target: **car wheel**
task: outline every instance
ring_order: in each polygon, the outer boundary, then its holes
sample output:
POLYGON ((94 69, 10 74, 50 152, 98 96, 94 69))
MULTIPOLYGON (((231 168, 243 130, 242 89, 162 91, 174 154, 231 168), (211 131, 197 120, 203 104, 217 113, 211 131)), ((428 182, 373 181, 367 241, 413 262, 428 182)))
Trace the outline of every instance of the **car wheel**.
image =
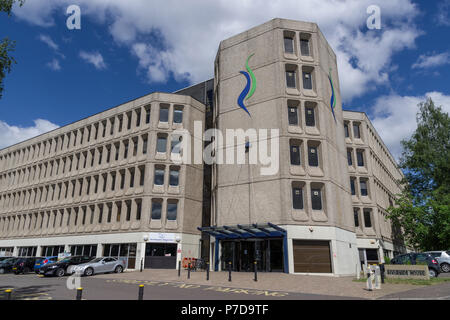
POLYGON ((60 268, 55 272, 55 273, 57 277, 62 277, 66 274, 65 273, 64 269, 60 268))
POLYGON ((450 264, 444 263, 441 265, 441 268, 442 272, 448 273, 449 271, 450 273, 450 264))
POLYGON ((87 276, 92 276, 94 274, 94 270, 92 268, 88 268, 84 271, 84 275, 87 276))
POLYGON ((117 266, 114 271, 116 273, 122 273, 123 271, 123 267, 121 266, 117 266))
POLYGON ((5 269, 4 268, 0 268, 0 274, 4 274, 5 273, 5 269))
POLYGON ((431 278, 436 277, 437 277, 437 274, 435 270, 431 269, 429 269, 429 273, 430 277, 433 277, 431 278))

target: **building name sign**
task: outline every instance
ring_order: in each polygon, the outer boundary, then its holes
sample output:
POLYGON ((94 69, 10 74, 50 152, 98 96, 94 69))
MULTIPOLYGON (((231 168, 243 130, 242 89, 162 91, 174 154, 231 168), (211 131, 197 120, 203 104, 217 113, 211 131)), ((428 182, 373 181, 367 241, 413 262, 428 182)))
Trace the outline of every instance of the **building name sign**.
POLYGON ((428 280, 429 276, 428 267, 424 265, 385 265, 385 272, 386 278, 392 278, 415 279, 423 279, 428 280))
POLYGON ((176 242, 176 235, 173 233, 149 233, 149 237, 148 240, 149 242, 168 243, 172 243, 176 242))

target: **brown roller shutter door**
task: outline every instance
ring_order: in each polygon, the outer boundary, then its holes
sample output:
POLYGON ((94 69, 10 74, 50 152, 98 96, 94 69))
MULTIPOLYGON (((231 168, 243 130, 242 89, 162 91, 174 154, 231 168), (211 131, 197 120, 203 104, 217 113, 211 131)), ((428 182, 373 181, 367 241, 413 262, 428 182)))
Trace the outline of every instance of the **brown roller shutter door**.
POLYGON ((330 246, 330 241, 320 241, 298 240, 293 240, 294 258, 294 272, 305 273, 332 273, 331 263, 330 246))

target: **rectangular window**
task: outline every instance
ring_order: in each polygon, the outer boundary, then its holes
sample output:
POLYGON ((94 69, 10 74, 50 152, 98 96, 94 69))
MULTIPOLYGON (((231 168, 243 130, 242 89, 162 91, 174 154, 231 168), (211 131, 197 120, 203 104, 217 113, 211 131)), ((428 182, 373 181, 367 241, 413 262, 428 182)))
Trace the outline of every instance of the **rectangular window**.
POLYGON ((313 167, 317 167, 319 166, 318 153, 318 148, 316 147, 309 147, 308 150, 308 156, 309 166, 313 167))
POLYGON ((125 201, 126 207, 126 221, 130 221, 131 219, 131 201, 125 201))
POLYGON ((305 116, 306 126, 314 127, 315 125, 315 111, 313 107, 305 107, 305 116))
POLYGON ((298 108, 296 107, 288 107, 288 115, 289 125, 296 126, 298 126, 298 108))
POLYGON ((138 222, 141 218, 142 204, 143 203, 139 200, 136 200, 136 219, 138 222))
POLYGON ((170 186, 178 186, 179 184, 179 168, 172 168, 171 166, 170 171, 170 175, 169 182, 170 186))
POLYGON ((312 188, 311 193, 312 209, 315 210, 322 210, 322 204, 321 189, 313 189, 312 188))
POLYGON ((143 166, 139 168, 140 172, 140 186, 144 186, 145 178, 145 166, 143 166))
POLYGON ((176 202, 168 202, 167 205, 167 220, 171 221, 175 221, 177 218, 177 209, 178 203, 176 202))
POLYGON ((130 176, 130 188, 134 188, 134 182, 135 174, 135 170, 136 169, 132 168, 129 170, 130 176))
POLYGON ((353 178, 350 179, 351 193, 352 195, 356 195, 355 183, 355 179, 353 178))
POLYGON ((348 165, 351 166, 353 165, 352 158, 352 152, 351 150, 347 150, 347 155, 348 165))
POLYGON ((358 209, 354 209, 354 221, 355 227, 359 227, 360 226, 359 223, 359 211, 358 209))
POLYGON ((291 165, 301 165, 300 151, 300 147, 296 145, 291 145, 290 148, 290 153, 291 165))
POLYGON ((177 124, 181 124, 183 121, 183 107, 181 106, 175 106, 174 111, 173 118, 173 122, 177 124))
POLYGON ((120 184, 120 189, 122 190, 124 189, 125 179, 125 172, 121 171, 123 172, 120 172, 120 177, 121 179, 120 184))
POLYGON ((120 202, 116 202, 117 212, 116 218, 116 222, 120 222, 121 221, 121 217, 122 203, 120 202))
POLYGON ((301 55, 304 56, 310 56, 310 51, 309 40, 307 39, 300 39, 300 43, 301 55))
POLYGON ((311 90, 313 89, 312 82, 312 76, 311 72, 307 72, 303 71, 303 88, 307 90, 311 90))
POLYGON ((139 127, 140 126, 141 118, 141 112, 140 110, 136 110, 136 127, 139 127))
POLYGON ((148 135, 146 135, 142 137, 143 141, 143 151, 142 151, 144 155, 147 154, 148 142, 148 135))
POLYGON ((284 40, 284 42, 285 52, 290 54, 294 54, 294 39, 289 37, 285 37, 284 40))
POLYGON ((165 153, 167 149, 167 137, 163 136, 158 136, 157 141, 157 152, 161 153, 165 153))
POLYGON ((358 166, 363 167, 364 165, 364 154, 363 156, 364 151, 357 151, 357 158, 358 166))
POLYGON ((296 72, 294 72, 286 71, 286 83, 288 88, 297 88, 296 83, 296 72))
POLYGON ((147 107, 146 110, 146 124, 149 124, 150 122, 150 116, 151 112, 150 114, 151 110, 150 107, 147 107))
POLYGON ((153 201, 152 204, 151 219, 154 220, 159 220, 161 219, 162 207, 162 203, 158 201, 153 201))
POLYGON ((130 130, 131 129, 132 119, 132 112, 128 112, 130 113, 127 113, 127 121, 128 119, 127 126, 127 130, 130 130))
POLYGON ((295 187, 292 189, 293 197, 293 208, 296 209, 300 209, 300 210, 304 209, 303 199, 303 195, 302 188, 299 188, 295 187))
POLYGON ((164 175, 165 171, 164 168, 155 168, 154 183, 156 185, 164 185, 164 175))
POLYGON ((356 139, 360 139, 360 128, 359 124, 353 124, 354 138, 356 139))
POLYGON ((360 180, 360 186, 361 192, 361 196, 368 196, 367 181, 365 180, 360 180))
POLYGON ((114 118, 111 118, 110 121, 110 135, 114 135, 114 118))
POLYGON ((371 218, 371 211, 369 210, 364 210, 364 224, 366 228, 370 228, 372 227, 371 218))
POLYGON ((160 108, 159 122, 163 122, 167 123, 168 122, 169 112, 169 107, 167 106, 161 105, 160 108))
POLYGON ((127 159, 128 155, 128 149, 129 145, 128 141, 125 141, 123 142, 124 146, 124 159, 127 159))
POLYGON ((348 124, 346 123, 344 123, 344 127, 345 137, 348 138, 349 138, 349 131, 348 124))

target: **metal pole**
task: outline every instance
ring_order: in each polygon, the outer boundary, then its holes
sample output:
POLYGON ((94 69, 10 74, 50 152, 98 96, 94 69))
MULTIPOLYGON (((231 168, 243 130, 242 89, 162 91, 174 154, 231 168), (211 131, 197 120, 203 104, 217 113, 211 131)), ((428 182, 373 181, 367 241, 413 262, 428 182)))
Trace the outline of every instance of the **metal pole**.
POLYGON ((180 277, 181 273, 181 259, 178 264, 178 277, 180 277))
POLYGON ((257 278, 257 262, 255 259, 254 264, 254 280, 255 282, 258 281, 257 278))
POLYGON ((190 262, 188 265, 188 279, 190 279, 191 264, 190 262))
POLYGON ((140 268, 140 272, 144 271, 143 270, 143 257, 141 260, 140 268))
POLYGON ((206 262, 206 280, 209 281, 209 271, 210 273, 209 266, 209 262, 206 262))
POLYGON ((138 300, 143 300, 144 290, 144 285, 139 285, 139 287, 138 300))
POLYGON ((232 281, 231 274, 231 270, 232 262, 229 262, 228 266, 229 272, 229 276, 228 281, 231 282, 232 281))
POLYGON ((11 300, 12 289, 11 291, 11 289, 7 289, 6 291, 5 289, 6 299, 7 300, 11 300))
POLYGON ((82 296, 83 288, 77 288, 76 300, 82 300, 82 296))

